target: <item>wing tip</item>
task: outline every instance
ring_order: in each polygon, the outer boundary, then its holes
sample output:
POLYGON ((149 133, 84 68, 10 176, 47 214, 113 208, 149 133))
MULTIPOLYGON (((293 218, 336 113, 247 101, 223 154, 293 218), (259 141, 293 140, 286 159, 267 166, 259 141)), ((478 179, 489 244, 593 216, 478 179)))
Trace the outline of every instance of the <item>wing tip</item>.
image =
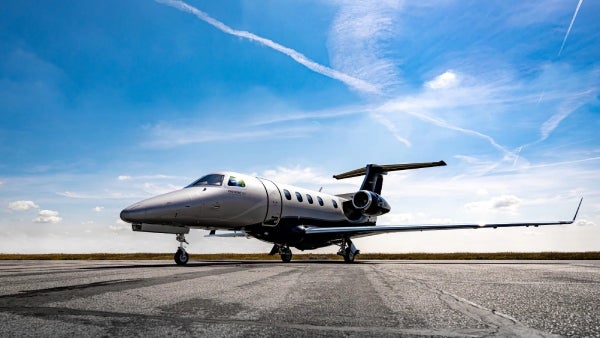
POLYGON ((582 205, 583 198, 582 196, 579 202, 578 206, 574 215, 571 223, 575 222, 576 219, 578 215, 581 205, 582 205))

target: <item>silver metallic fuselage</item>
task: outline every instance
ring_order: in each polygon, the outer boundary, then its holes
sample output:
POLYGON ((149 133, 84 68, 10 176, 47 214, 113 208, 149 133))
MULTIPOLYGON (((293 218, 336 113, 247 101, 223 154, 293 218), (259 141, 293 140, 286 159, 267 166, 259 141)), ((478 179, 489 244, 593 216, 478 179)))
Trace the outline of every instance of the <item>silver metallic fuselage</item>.
POLYGON ((180 246, 174 257, 176 263, 181 265, 187 262, 188 256, 183 246, 185 235, 193 228, 209 229, 214 237, 217 230, 237 230, 232 233, 223 234, 236 236, 241 233, 274 244, 270 254, 279 253, 283 262, 290 262, 292 255, 290 246, 302 250, 319 248, 335 244, 340 246, 338 254, 343 256, 345 262, 352 262, 360 252, 352 242, 352 238, 395 232, 521 227, 548 225, 562 225, 574 223, 582 203, 581 199, 572 219, 564 221, 539 222, 439 224, 394 225, 376 226, 377 216, 390 212, 391 207, 381 195, 384 175, 391 171, 407 170, 443 166, 447 165, 444 161, 412 163, 385 165, 369 164, 364 167, 333 176, 337 179, 365 176, 359 191, 335 196, 232 172, 215 173, 203 176, 185 188, 142 201, 128 207, 121 212, 121 219, 132 224, 133 231, 175 234, 180 246))
MULTIPOLYGON (((339 226, 369 222, 374 223, 376 217, 365 217, 358 220, 351 221, 344 215, 343 204, 348 199, 275 182, 269 180, 231 172, 221 172, 214 175, 223 175, 224 179, 220 185, 191 186, 138 202, 124 209, 121 213, 121 220, 134 224, 132 226, 147 224, 181 227, 186 229, 193 228, 216 230, 220 229, 233 230, 243 230, 251 236, 270 242, 277 242, 290 236, 295 227, 307 225, 332 226, 339 226), (244 186, 235 185, 236 182, 244 182, 244 186), (232 179, 234 184, 229 186, 232 179)), ((308 246, 320 246, 329 245, 327 238, 323 244, 314 243, 308 246)))

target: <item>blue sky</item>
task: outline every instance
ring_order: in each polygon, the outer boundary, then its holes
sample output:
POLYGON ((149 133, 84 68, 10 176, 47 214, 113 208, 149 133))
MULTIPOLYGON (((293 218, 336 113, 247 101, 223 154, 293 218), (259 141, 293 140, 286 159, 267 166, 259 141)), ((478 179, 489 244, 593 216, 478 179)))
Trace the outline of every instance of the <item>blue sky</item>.
MULTIPOLYGON (((451 251, 600 251, 600 184, 596 174, 600 168, 600 32, 600 3, 591 1, 422 1, 418 2, 288 1, 164 1, 43 2, 21 1, 0 4, 0 252, 113 252, 174 251, 177 243, 172 236, 134 233, 117 218, 121 209, 137 200, 179 188, 210 171, 229 170, 250 173, 287 183, 334 193, 352 192, 361 179, 336 182, 331 175, 373 163, 380 164, 445 160, 449 166, 387 175, 383 192, 393 211, 379 220, 381 224, 497 221, 570 219, 580 196, 585 197, 578 225, 489 231, 463 231, 385 235, 362 239, 356 243, 364 252, 451 251)), ((264 252, 270 245, 254 240, 204 238, 204 230, 190 234, 190 252, 264 252)))

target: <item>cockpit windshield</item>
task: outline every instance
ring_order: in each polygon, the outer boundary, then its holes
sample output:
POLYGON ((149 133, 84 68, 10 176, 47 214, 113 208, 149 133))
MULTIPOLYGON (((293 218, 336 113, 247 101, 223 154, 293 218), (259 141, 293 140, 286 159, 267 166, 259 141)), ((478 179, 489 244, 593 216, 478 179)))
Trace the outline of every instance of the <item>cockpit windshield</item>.
POLYGON ((186 187, 190 188, 188 187, 209 186, 222 186, 224 178, 224 175, 218 174, 211 174, 203 177, 197 180, 191 184, 186 187))

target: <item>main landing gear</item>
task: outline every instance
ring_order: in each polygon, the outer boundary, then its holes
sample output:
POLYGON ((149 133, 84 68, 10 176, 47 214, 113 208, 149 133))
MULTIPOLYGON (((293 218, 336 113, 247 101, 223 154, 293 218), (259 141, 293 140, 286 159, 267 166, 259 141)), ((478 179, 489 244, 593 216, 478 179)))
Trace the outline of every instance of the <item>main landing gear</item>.
POLYGON ((189 257, 188 253, 185 250, 183 243, 189 244, 186 240, 184 234, 177 234, 176 238, 178 242, 179 241, 180 245, 174 256, 174 259, 177 265, 184 265, 188 263, 189 257))
POLYGON ((353 263, 357 255, 360 254, 360 250, 357 249, 349 238, 344 238, 340 244, 340 248, 337 254, 343 256, 346 263, 353 263))
POLYGON ((273 255, 277 253, 279 253, 280 256, 282 261, 286 263, 290 262, 292 258, 292 252, 288 245, 284 245, 274 244, 274 245, 269 255, 273 255))

